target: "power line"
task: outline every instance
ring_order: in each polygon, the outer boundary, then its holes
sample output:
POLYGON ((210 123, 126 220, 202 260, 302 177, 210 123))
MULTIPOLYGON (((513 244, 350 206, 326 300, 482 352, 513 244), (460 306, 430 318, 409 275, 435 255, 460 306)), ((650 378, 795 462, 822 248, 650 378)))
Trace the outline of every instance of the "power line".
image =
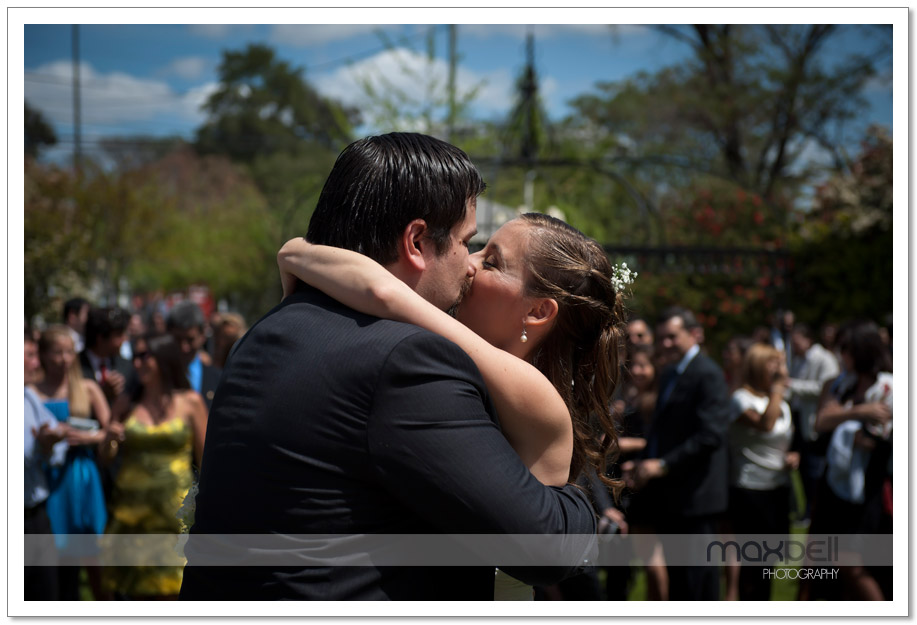
MULTIPOLYGON (((383 51, 390 49, 390 44, 383 44, 382 46, 336 60, 320 63, 310 66, 305 66, 304 70, 308 73, 312 71, 324 69, 330 67, 349 64, 356 60, 360 60, 371 56, 383 51)), ((400 37, 400 41, 411 42, 427 36, 429 32, 421 32, 413 35, 400 37)), ((430 27, 434 32, 439 29, 444 28, 448 28, 448 25, 439 25, 430 27)))
MULTIPOLYGON (((380 46, 334 60, 303 66, 303 70, 307 75, 314 72, 337 66, 350 64, 355 61, 372 56, 380 52, 390 49, 391 45, 387 43, 380 46)), ((26 70, 24 74, 24 80, 28 82, 66 86, 71 84, 71 78, 49 74, 44 74, 26 70)), ((104 81, 97 79, 90 79, 82 78, 81 83, 81 89, 106 90, 112 89, 111 85, 103 85, 104 81)), ((399 38, 402 42, 412 42, 428 35, 425 31, 416 34, 399 38)), ((183 89, 176 89, 171 92, 176 95, 186 95, 200 88, 200 85, 183 89)), ((443 28, 448 28, 448 25, 431 26, 434 31, 443 28)))
MULTIPOLYGON (((45 84, 51 84, 56 86, 67 87, 71 85, 71 78, 25 71, 24 76, 25 82, 45 84)), ((81 82, 81 88, 84 90, 89 89, 95 91, 104 91, 109 92, 113 89, 119 89, 124 87, 121 85, 115 85, 107 84, 107 81, 101 81, 97 79, 88 79, 84 78, 81 82)), ((186 95, 194 91, 199 90, 201 86, 198 85, 184 89, 173 89, 169 87, 171 94, 179 96, 186 95)), ((126 96, 124 99, 146 99, 146 98, 126 96)))

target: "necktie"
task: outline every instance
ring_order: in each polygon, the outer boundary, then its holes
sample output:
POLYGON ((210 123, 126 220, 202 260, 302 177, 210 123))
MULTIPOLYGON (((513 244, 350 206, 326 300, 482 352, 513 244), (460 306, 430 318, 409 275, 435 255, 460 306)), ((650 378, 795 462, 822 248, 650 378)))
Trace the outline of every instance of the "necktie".
POLYGON ((107 375, 107 368, 103 361, 100 365, 100 375, 101 381, 105 382, 107 375))

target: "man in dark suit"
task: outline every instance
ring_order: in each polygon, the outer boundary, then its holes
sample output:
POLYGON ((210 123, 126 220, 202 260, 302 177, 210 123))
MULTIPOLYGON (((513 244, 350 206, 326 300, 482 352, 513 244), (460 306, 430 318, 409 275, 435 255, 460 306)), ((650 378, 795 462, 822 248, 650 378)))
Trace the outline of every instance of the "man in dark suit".
POLYGON ((206 355, 208 362, 210 357, 201 351, 206 340, 205 327, 206 322, 202 309, 193 301, 184 301, 176 304, 169 313, 166 323, 167 329, 180 347, 191 387, 203 397, 209 410, 211 406, 221 373, 221 369, 203 361, 202 357, 206 355))
POLYGON ((124 309, 117 307, 104 307, 90 309, 86 323, 85 348, 79 355, 83 377, 96 380, 100 385, 110 405, 124 392, 129 392, 132 385, 136 383, 133 365, 120 355, 121 344, 126 340, 126 331, 131 315, 124 309))
MULTIPOLYGON (((211 550, 207 539, 216 535, 317 535, 394 537, 442 534, 439 544, 454 543, 456 534, 507 535, 505 543, 522 534, 593 535, 595 514, 579 489, 545 487, 532 476, 503 437, 486 388, 473 362, 454 344, 418 327, 363 315, 300 283, 296 291, 256 323, 238 343, 225 369, 210 412, 194 523, 187 548, 181 599, 315 599, 320 600, 493 599, 494 566, 415 566, 388 555, 373 566, 338 566, 334 560, 290 564, 285 552, 271 552, 284 566, 232 566, 252 562, 256 551, 231 541, 211 550), (219 559, 228 566, 203 566, 219 559)), ((431 137, 409 133, 396 133, 359 140, 342 151, 323 189, 307 234, 309 241, 357 250, 373 258, 444 311, 455 306, 474 271, 466 245, 475 232, 476 197, 485 189, 479 174, 461 150, 431 137)), ((582 570, 582 551, 577 562, 548 567, 504 568, 528 584, 550 583, 582 570)), ((469 552, 480 551, 486 540, 465 542, 469 552)))
MULTIPOLYGON (((661 374, 656 409, 642 460, 628 462, 621 466, 629 486, 642 491, 640 497, 652 511, 648 518, 655 518, 654 529, 657 534, 717 534, 719 517, 727 508, 728 486, 728 455, 726 441, 729 413, 729 398, 724 376, 718 365, 700 351, 696 333, 691 330, 698 325, 694 316, 688 309, 673 307, 663 312, 657 325, 656 341, 671 363, 661 374)), ((716 566, 669 566, 669 600, 719 600, 719 572, 716 566)), ((685 546, 671 543, 670 550, 685 546)))

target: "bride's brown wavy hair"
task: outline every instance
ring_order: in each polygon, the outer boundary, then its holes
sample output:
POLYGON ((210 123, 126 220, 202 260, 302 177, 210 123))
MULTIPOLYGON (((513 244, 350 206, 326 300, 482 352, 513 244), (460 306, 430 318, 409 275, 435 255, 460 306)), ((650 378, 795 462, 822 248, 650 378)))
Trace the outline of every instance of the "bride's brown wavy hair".
POLYGON ((533 228, 526 256, 527 272, 524 292, 528 296, 551 298, 559 305, 554 327, 534 350, 531 361, 555 386, 569 409, 573 423, 574 443, 569 481, 574 483, 587 466, 592 467, 617 498, 623 486, 621 481, 608 478, 605 474, 606 463, 617 455, 617 435, 611 412, 611 398, 620 378, 620 364, 624 340, 624 313, 622 293, 616 293, 611 281, 613 268, 600 244, 564 222, 544 214, 527 213, 518 218, 533 228))

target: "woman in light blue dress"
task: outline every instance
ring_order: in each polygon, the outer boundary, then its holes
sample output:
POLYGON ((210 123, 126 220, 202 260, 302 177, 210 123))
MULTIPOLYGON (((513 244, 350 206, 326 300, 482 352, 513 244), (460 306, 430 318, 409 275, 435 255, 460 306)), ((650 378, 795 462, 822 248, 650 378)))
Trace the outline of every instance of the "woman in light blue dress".
POLYGON ((61 567, 61 600, 79 600, 79 568, 74 562, 86 566, 94 593, 98 588, 98 570, 92 561, 97 552, 95 545, 67 537, 78 534, 103 534, 107 518, 106 507, 100 474, 95 459, 95 448, 104 437, 104 428, 108 425, 110 411, 102 390, 95 381, 83 378, 68 327, 55 325, 43 332, 39 342, 39 356, 44 374, 43 380, 34 387, 35 391, 58 420, 69 425, 67 458, 62 466, 48 468, 50 492, 47 502, 47 510, 62 563, 71 565, 61 567))

